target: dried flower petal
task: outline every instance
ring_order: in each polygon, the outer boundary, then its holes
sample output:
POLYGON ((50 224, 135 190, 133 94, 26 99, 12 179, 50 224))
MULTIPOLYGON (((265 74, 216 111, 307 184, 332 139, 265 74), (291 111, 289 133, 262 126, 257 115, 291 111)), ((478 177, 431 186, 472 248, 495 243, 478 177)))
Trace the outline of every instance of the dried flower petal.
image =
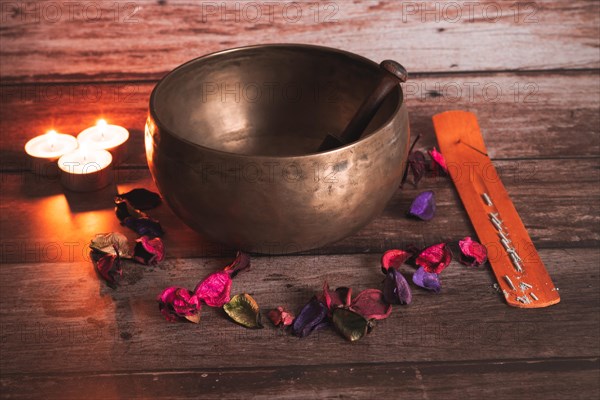
POLYGON ((175 287, 168 287, 157 298, 159 305, 159 309, 168 321, 172 322, 180 320, 187 320, 198 324, 200 320, 200 313, 201 305, 199 299, 191 292, 185 288, 175 287))
POLYGON ((463 240, 459 241, 460 252, 459 257, 459 262, 465 265, 472 266, 480 266, 484 264, 487 260, 487 250, 485 246, 474 240, 470 237, 465 237, 463 240))
POLYGON ((259 307, 255 300, 248 294, 238 294, 232 298, 229 302, 223 305, 223 309, 233 321, 247 328, 254 329, 259 329, 263 328, 259 307))
POLYGON ((115 205, 115 212, 118 219, 123 222, 128 218, 132 218, 136 219, 138 218, 147 217, 147 215, 131 206, 127 200, 117 197, 114 199, 115 205))
POLYGON ((116 232, 110 232, 112 233, 100 234, 96 234, 90 243, 90 248, 99 252, 106 254, 117 254, 117 251, 122 258, 131 258, 133 256, 129 247, 128 239, 123 234, 116 232))
POLYGON ((398 269, 401 265, 414 255, 412 252, 403 250, 396 249, 392 249, 385 252, 381 259, 381 267, 384 274, 388 273, 390 268, 394 269, 398 269))
POLYGON ((391 314, 392 308, 390 304, 388 304, 384 301, 383 292, 377 289, 367 289, 359 293, 357 297, 353 299, 351 304, 350 309, 358 313, 368 319, 376 319, 378 320, 387 318, 391 314))
POLYGON ((398 270, 391 268, 388 272, 384 280, 383 289, 384 300, 390 304, 410 304, 412 300, 412 293, 408 284, 408 283, 404 277, 398 270))
POLYGON ((115 289, 122 275, 122 269, 120 263, 120 258, 117 250, 115 248, 115 254, 92 254, 93 263, 96 270, 100 277, 105 280, 109 287, 115 289))
POLYGON ((424 268, 426 272, 440 274, 450 263, 452 259, 452 253, 449 247, 446 243, 441 243, 429 247, 423 250, 416 259, 416 265, 424 268))
POLYGON ((325 282, 323 288, 322 301, 326 304, 327 308, 331 311, 335 308, 339 307, 348 306, 351 301, 351 289, 346 287, 340 287, 335 290, 331 290, 327 282, 325 282))
POLYGON ((198 284, 194 290, 195 294, 209 306, 214 307, 221 307, 230 301, 230 293, 232 280, 229 274, 224 271, 219 271, 211 274, 198 284))
POLYGON ((240 272, 250 267, 250 256, 244 252, 238 251, 236 257, 232 263, 226 266, 223 270, 225 271, 233 278, 240 272))
POLYGON ((292 323, 292 333, 296 336, 303 338, 311 334, 315 330, 319 329, 327 324, 326 320, 328 311, 327 306, 320 301, 315 295, 304 307, 292 323))
POLYGON ((448 168, 445 159, 441 153, 440 154, 434 146, 429 152, 428 152, 435 165, 437 165, 443 172, 447 174, 448 172, 448 168))
POLYGON ((148 217, 132 218, 134 217, 126 217, 121 223, 126 226, 141 236, 157 237, 161 237, 164 235, 164 231, 158 221, 148 217))
POLYGON ((294 319, 295 318, 293 314, 287 311, 282 307, 278 307, 275 309, 270 310, 267 316, 275 326, 280 326, 284 327, 292 324, 294 319))
POLYGON ((413 282, 418 286, 431 291, 438 293, 441 291, 441 283, 438 274, 434 273, 428 273, 422 266, 415 271, 412 278, 413 282))
POLYGON ((117 195, 115 199, 123 199, 127 201, 130 205, 136 209, 141 210, 146 210, 151 209, 156 207, 161 204, 161 199, 160 195, 156 193, 143 188, 137 188, 125 193, 117 195))
POLYGON ((164 246, 162 240, 159 238, 151 238, 147 236, 143 236, 137 239, 134 251, 133 259, 138 262, 145 265, 152 265, 162 261, 164 258, 164 246))
POLYGON ((426 191, 419 194, 413 201, 409 210, 409 214, 418 218, 426 221, 430 220, 434 217, 436 209, 435 196, 434 191, 426 191))
POLYGON ((420 181, 425 175, 426 169, 426 162, 425 155, 420 151, 414 151, 409 154, 408 161, 411 172, 413 176, 413 185, 416 187, 420 181))
POLYGON ((340 308, 334 309, 332 320, 333 320, 333 324, 337 331, 350 341, 356 341, 360 339, 369 332, 370 325, 368 320, 361 315, 348 309, 340 308))

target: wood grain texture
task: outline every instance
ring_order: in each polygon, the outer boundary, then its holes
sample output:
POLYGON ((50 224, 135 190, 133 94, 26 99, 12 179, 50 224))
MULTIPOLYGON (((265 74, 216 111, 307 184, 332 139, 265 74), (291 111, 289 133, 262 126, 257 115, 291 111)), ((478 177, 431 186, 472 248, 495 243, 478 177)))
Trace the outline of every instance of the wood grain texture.
MULTIPOLYGON (((64 191, 58 180, 43 179, 28 173, 2 173, 0 241, 0 261, 7 263, 26 263, 78 261, 87 258, 89 240, 97 233, 119 231, 134 239, 136 234, 121 225, 114 214, 113 196, 140 186, 156 191, 148 170, 118 170, 115 179, 118 185, 97 192, 80 194, 64 191)), ((497 161, 495 164, 537 248, 597 246, 600 241, 600 189, 596 184, 600 175, 600 159, 566 159, 562 160, 497 161)), ((411 183, 398 190, 382 214, 359 232, 341 241, 313 251, 308 254, 365 253, 379 253, 391 248, 402 248, 410 244, 424 246, 448 240, 457 240, 475 234, 449 178, 430 176, 422 181, 417 189, 411 183), (423 190, 435 190, 437 202, 436 218, 429 222, 408 219, 405 214, 415 196, 423 190)), ((148 211, 149 215, 159 220, 167 233, 164 239, 168 257, 199 257, 232 255, 236 251, 209 241, 190 229, 164 204, 156 209, 148 211)), ((294 238, 273 238, 273 242, 264 244, 264 251, 268 254, 277 242, 294 250, 294 238)))
MULTIPOLYGON (((590 249, 541 250, 540 254, 561 292, 562 303, 544 310, 524 310, 507 307, 492 286, 494 281, 489 270, 468 268, 455 262, 442 274, 443 292, 437 295, 413 287, 413 303, 409 306, 396 306, 388 319, 379 322, 371 335, 356 343, 349 343, 332 330, 322 330, 303 340, 283 333, 266 322, 264 330, 247 330, 227 320, 221 310, 203 307, 200 324, 168 323, 157 309, 156 297, 166 286, 175 285, 192 288, 204 276, 226 265, 228 259, 170 259, 153 268, 126 264, 123 286, 113 291, 96 277, 90 262, 4 265, 0 272, 0 314, 2 325, 0 368, 4 374, 108 373, 134 371, 161 371, 212 368, 360 363, 470 361, 547 358, 598 357, 600 284, 597 272, 600 250, 590 249)), ((356 256, 256 257, 252 269, 234 278, 232 293, 250 292, 264 311, 280 305, 296 311, 316 293, 320 291, 325 280, 333 286, 351 286, 356 291, 381 285, 380 254, 356 256)), ((408 273, 414 270, 406 265, 401 271, 408 273)))
POLYGON ((324 365, 220 369, 207 369, 183 371, 156 371, 148 372, 41 375, 4 375, 0 380, 3 388, 10 391, 9 399, 25 399, 38 398, 42 392, 44 399, 80 399, 83 393, 89 400, 112 398, 143 399, 150 397, 157 399, 220 399, 225 396, 229 399, 246 399, 250 397, 261 399, 313 399, 346 397, 357 398, 401 398, 405 399, 476 398, 510 399, 522 397, 526 393, 534 393, 547 399, 596 399, 600 392, 597 377, 599 365, 597 358, 581 359, 522 360, 496 362, 410 363, 324 365))
MULTIPOLYGON (((600 156, 600 144, 598 136, 600 97, 600 77, 596 72, 553 74, 477 74, 464 76, 444 75, 411 78, 404 86, 407 99, 412 135, 422 134, 418 148, 428 149, 436 144, 431 117, 436 113, 452 109, 465 109, 476 113, 491 157, 497 159, 600 156)), ((102 116, 112 123, 124 126, 131 131, 130 155, 124 166, 146 166, 143 137, 149 97, 154 84, 129 82, 110 84, 91 83, 67 85, 40 84, 4 86, 0 87, 0 168, 11 171, 28 169, 28 164, 23 148, 27 140, 51 129, 76 135, 102 116)), ((344 101, 332 94, 331 101, 344 101)))
POLYGON ((244 2, 179 0, 157 1, 148 0, 128 1, 103 0, 86 3, 53 2, 46 0, 38 2, 3 1, 1 11, 2 27, 0 31, 2 83, 12 82, 155 79, 185 61, 211 52, 244 45, 280 42, 318 44, 352 51, 377 61, 389 58, 397 59, 411 72, 596 68, 600 66, 597 53, 599 44, 598 2, 583 0, 567 2, 554 0, 526 3, 501 0, 473 2, 403 2, 394 0, 338 1, 321 2, 317 8, 314 1, 280 2, 254 2, 259 6, 249 7, 244 2))

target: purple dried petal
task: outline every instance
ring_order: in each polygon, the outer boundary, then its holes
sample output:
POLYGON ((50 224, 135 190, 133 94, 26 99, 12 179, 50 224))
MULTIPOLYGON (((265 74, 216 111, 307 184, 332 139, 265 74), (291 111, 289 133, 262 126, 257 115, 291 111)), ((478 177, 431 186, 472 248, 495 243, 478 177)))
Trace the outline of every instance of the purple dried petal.
POLYGON ((137 188, 128 192, 120 194, 114 200, 121 199, 127 200, 131 206, 139 210, 146 210, 154 208, 161 204, 161 199, 160 195, 156 193, 143 188, 137 188))
POLYGON ((132 206, 124 199, 117 197, 116 196, 114 200, 115 204, 115 212, 118 219, 122 222, 128 218, 132 218, 136 219, 139 218, 146 217, 146 214, 136 209, 132 206))
POLYGON ((433 191, 426 191, 419 194, 413 201, 410 208, 409 214, 418 218, 426 221, 430 220, 434 217, 436 208, 435 195, 433 191))
POLYGON ((431 158, 435 165, 445 173, 447 174, 448 172, 448 168, 445 159, 441 153, 440 154, 434 146, 429 152, 428 152, 431 158))
POLYGON ((487 250, 485 246, 474 240, 470 237, 465 237, 463 240, 459 241, 460 252, 459 255, 459 262, 465 265, 472 266, 480 266, 484 264, 487 260, 487 250))
POLYGON ((386 302, 390 304, 410 304, 412 300, 412 293, 407 281, 401 273, 395 269, 391 268, 389 271, 384 280, 383 287, 383 295, 386 302))
POLYGON ((127 217, 121 223, 141 236, 157 237, 161 237, 164 235, 164 231, 158 221, 148 217, 132 218, 134 217, 127 217))
POLYGON ((386 303, 384 300, 383 291, 376 289, 367 289, 358 294, 358 295, 352 302, 350 306, 351 310, 361 315, 367 319, 376 319, 378 320, 387 318, 391 313, 392 309, 391 305, 386 303))
POLYGON ((383 273, 387 273, 391 269, 398 269, 400 266, 414 255, 414 253, 410 251, 401 250, 397 249, 393 249, 385 252, 381 259, 381 265, 383 273))
POLYGON ((233 278, 239 273, 249 268, 251 264, 250 261, 250 256, 244 252, 238 251, 235 260, 230 264, 226 266, 223 270, 225 271, 233 278))
POLYGON ((197 323, 199 322, 199 314, 201 307, 199 300, 196 295, 184 288, 176 287, 168 287, 157 298, 159 305, 159 309, 168 321, 174 322, 180 320, 186 320, 197 323))
POLYGON ((423 267, 419 267, 414 273, 412 279, 414 284, 425 289, 438 293, 441 291, 441 283, 438 274, 434 273, 430 273, 426 271, 423 267))
POLYGON ((102 279, 112 288, 116 288, 118 282, 122 275, 122 271, 120 263, 120 259, 117 249, 115 254, 104 254, 100 255, 99 253, 92 252, 92 258, 94 261, 94 266, 97 272, 102 279))
POLYGON ((195 294, 209 306, 212 307, 221 307, 230 301, 230 293, 232 281, 230 275, 224 271, 218 271, 210 275, 198 284, 194 290, 195 294))
POLYGON ((164 258, 164 247, 163 243, 161 239, 156 237, 155 238, 151 238, 147 236, 143 236, 136 240, 136 245, 134 249, 134 254, 133 259, 139 263, 146 265, 152 265, 162 261, 164 258))
POLYGON ((326 320, 328 312, 327 306, 320 301, 315 295, 313 298, 303 307, 301 311, 295 319, 292 325, 292 332, 294 335, 302 338, 307 336, 315 330, 328 325, 326 320))
POLYGON ((452 253, 449 247, 446 243, 441 243, 429 247, 423 250, 417 257, 415 261, 416 265, 424 268, 426 272, 440 274, 450 263, 452 259, 452 253))

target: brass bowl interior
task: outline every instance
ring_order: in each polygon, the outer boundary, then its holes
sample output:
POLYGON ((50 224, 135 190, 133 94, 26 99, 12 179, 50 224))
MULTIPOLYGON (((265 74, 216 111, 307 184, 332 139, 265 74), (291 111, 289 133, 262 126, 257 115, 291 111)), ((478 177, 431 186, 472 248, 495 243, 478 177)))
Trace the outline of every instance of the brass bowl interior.
MULTIPOLYGON (((377 65, 359 56, 316 47, 310 52, 305 48, 286 45, 249 48, 240 51, 222 52, 215 56, 206 56, 183 65, 172 72, 156 86, 151 107, 162 126, 181 139, 200 146, 229 153, 253 156, 296 156, 314 153, 327 133, 340 133, 363 101, 373 89, 380 73, 377 65)), ((385 101, 363 137, 383 126, 400 106, 400 91, 394 91, 385 101)))

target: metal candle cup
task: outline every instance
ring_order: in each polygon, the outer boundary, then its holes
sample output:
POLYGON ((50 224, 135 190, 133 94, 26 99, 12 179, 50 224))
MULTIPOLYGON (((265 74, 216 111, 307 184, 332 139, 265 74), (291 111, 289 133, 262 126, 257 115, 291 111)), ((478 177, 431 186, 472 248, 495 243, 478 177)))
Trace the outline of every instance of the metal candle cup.
POLYGON ((28 141, 25 146, 25 150, 29 157, 31 171, 36 174, 41 175, 50 175, 49 173, 56 168, 56 162, 62 155, 74 151, 78 145, 77 139, 70 135, 55 132, 53 129, 45 134, 36 137, 28 141))
POLYGON ((91 148, 107 150, 113 155, 113 165, 119 165, 125 160, 127 153, 127 145, 129 137, 129 133, 127 129, 121 126, 108 124, 101 118, 96 125, 85 129, 77 137, 78 144, 91 148))
POLYGON ((108 186, 113 180, 112 157, 111 153, 105 150, 97 149, 89 149, 85 147, 64 155, 58 161, 58 165, 61 171, 61 182, 65 188, 75 192, 86 192, 98 190, 108 186))

